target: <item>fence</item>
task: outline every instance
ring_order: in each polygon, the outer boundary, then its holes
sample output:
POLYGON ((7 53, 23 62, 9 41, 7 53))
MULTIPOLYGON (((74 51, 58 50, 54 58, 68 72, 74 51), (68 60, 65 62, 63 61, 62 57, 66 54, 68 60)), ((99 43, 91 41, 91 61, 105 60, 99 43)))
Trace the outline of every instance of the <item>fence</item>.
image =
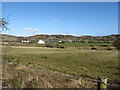
MULTIPOLYGON (((111 87, 116 88, 120 88, 120 85, 109 83, 107 83, 107 78, 103 77, 99 77, 98 80, 85 77, 84 78, 79 76, 69 75, 71 74, 66 74, 61 72, 55 71, 48 69, 38 69, 33 67, 27 66, 22 65, 20 64, 9 62, 6 63, 13 64, 15 64, 21 66, 25 66, 23 67, 29 68, 35 70, 37 70, 39 72, 43 71, 47 71, 47 72, 56 74, 69 77, 76 79, 82 78, 82 79, 90 81, 97 83, 98 83, 98 87, 97 85, 98 90, 100 90, 102 88, 107 88, 108 86, 111 87)), ((63 85, 67 87, 71 87, 74 88, 72 87, 76 88, 80 88, 81 87, 76 87, 72 85, 67 84, 62 82, 56 81, 52 79, 44 78, 46 81, 49 81, 59 85, 63 85)), ((12 88, 12 85, 11 85, 3 80, 3 81, 5 84, 6 85, 11 88, 12 88)), ((24 73, 23 71, 15 71, 18 72, 25 74, 24 73)), ((36 78, 42 79, 42 77, 38 77, 36 78)), ((32 76, 35 76, 33 73, 32 76)), ((3 61, 5 62, 7 61, 3 61)))

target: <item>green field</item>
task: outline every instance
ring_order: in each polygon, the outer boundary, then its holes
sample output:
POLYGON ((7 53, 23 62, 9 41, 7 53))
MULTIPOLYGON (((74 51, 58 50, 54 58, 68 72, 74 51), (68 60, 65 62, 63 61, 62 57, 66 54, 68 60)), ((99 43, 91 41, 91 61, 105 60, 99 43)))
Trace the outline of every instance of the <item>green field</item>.
POLYGON ((97 46, 106 45, 110 45, 111 46, 113 44, 103 43, 63 43, 59 45, 67 47, 69 46, 74 47, 72 46, 80 47, 93 45, 91 46, 97 46))
POLYGON ((105 45, 112 46, 112 44, 104 43, 77 43, 79 42, 71 43, 67 42, 59 44, 57 43, 58 44, 53 43, 55 44, 37 44, 37 42, 35 43, 15 43, 11 45, 22 46, 35 46, 42 47, 46 45, 51 45, 56 47, 57 44, 57 46, 60 45, 58 46, 71 47, 83 47, 96 46, 101 47, 101 45, 105 45))
POLYGON ((35 47, 6 47, 8 48, 4 48, 3 51, 5 54, 3 57, 4 60, 11 62, 13 62, 24 65, 29 65, 38 69, 40 68, 44 68, 48 69, 65 73, 78 76, 87 77, 93 78, 97 80, 98 76, 105 76, 109 78, 108 81, 109 82, 116 83, 120 82, 118 78, 118 51, 114 50, 109 51, 107 50, 84 50, 68 48, 66 49, 49 48, 35 47))

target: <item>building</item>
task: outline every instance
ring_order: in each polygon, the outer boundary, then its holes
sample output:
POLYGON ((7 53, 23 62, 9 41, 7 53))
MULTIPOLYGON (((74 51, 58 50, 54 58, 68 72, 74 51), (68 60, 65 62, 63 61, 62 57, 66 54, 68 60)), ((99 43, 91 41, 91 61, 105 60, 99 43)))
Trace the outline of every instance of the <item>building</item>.
POLYGON ((45 41, 41 40, 40 41, 39 39, 38 44, 45 44, 45 41))
POLYGON ((23 40, 20 42, 24 42, 29 43, 31 41, 27 40, 23 40))
POLYGON ((45 43, 50 44, 55 44, 59 42, 60 41, 48 41, 45 43))

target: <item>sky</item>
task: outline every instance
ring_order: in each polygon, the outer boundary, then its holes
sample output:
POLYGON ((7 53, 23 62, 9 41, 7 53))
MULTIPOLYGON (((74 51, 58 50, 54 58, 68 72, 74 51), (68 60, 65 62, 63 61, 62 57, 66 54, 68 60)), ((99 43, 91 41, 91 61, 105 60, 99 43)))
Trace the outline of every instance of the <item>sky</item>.
POLYGON ((2 2, 118 2, 120 0, 2 0, 2 2))
POLYGON ((117 34, 118 32, 118 3, 116 2, 4 2, 2 3, 3 9, 3 17, 7 18, 8 16, 10 24, 8 26, 9 30, 1 33, 6 34, 18 36, 30 36, 40 34, 57 34, 72 35, 79 36, 86 35, 99 36, 103 36, 113 34, 117 34))

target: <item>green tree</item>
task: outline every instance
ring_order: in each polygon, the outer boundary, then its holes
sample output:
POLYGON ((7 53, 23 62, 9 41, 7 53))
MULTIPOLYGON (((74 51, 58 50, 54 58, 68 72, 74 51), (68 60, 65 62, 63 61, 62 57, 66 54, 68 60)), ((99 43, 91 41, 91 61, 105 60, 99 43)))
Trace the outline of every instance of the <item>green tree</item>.
POLYGON ((116 39, 113 43, 114 46, 119 50, 120 50, 120 35, 118 35, 117 34, 116 39))

